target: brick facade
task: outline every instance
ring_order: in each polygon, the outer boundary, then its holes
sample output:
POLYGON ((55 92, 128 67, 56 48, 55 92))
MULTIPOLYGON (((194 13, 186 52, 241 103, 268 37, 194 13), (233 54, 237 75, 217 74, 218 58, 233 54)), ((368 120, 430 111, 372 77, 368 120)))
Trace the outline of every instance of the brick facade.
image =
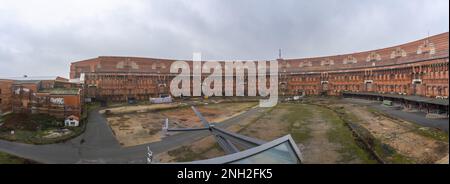
POLYGON ((12 80, 4 80, 0 79, 0 115, 4 113, 11 112, 12 110, 12 101, 11 103, 12 97, 12 93, 11 89, 13 82, 12 80))
MULTIPOLYGON (((357 92, 367 92, 390 93, 431 97, 444 96, 448 97, 449 89, 448 57, 449 49, 448 44, 449 32, 401 45, 377 50, 341 55, 324 57, 297 59, 278 59, 279 71, 279 95, 296 95, 300 94, 313 95, 325 94, 330 95, 339 95, 344 91, 357 92)), ((170 74, 170 64, 176 60, 129 57, 122 57, 103 56, 96 58, 72 63, 70 70, 70 75, 73 79, 81 77, 85 82, 86 98, 99 98, 114 101, 121 101, 131 98, 146 100, 150 97, 169 93, 169 86, 174 74, 170 74)), ((192 62, 186 61, 190 63, 192 70, 192 62)))
POLYGON ((83 103, 82 98, 83 98, 81 85, 75 83, 71 83, 66 79, 58 77, 54 79, 47 79, 43 80, 39 79, 22 79, 0 80, 0 87, 1 91, 0 95, 1 101, 1 112, 4 113, 8 112, 21 113, 44 113, 60 118, 65 118, 71 115, 79 117, 81 116, 83 103))

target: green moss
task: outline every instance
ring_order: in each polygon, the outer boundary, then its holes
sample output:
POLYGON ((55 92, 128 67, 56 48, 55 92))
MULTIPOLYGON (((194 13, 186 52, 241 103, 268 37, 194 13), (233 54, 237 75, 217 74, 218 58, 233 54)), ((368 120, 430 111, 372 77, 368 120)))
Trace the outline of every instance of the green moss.
POLYGON ((195 160, 199 160, 204 159, 202 155, 193 151, 189 146, 182 146, 182 147, 172 150, 168 151, 168 155, 176 158, 173 160, 176 162, 187 162, 195 160))
POLYGON ((443 131, 432 128, 426 127, 418 127, 413 131, 423 136, 431 138, 435 140, 446 142, 448 143, 449 141, 449 134, 443 131))
MULTIPOLYGON (((353 127, 354 130, 358 132, 361 137, 360 138, 365 140, 369 145, 370 149, 378 155, 383 161, 387 163, 398 164, 406 164, 415 163, 412 159, 405 156, 395 151, 395 149, 388 145, 383 143, 379 140, 374 137, 368 130, 358 124, 362 122, 357 116, 351 113, 347 112, 343 109, 335 109, 343 119, 345 119, 349 125, 353 127)), ((375 115, 380 115, 387 116, 387 115, 373 108, 367 108, 369 112, 375 115)), ((402 126, 407 126, 406 124, 402 126)), ((360 145, 363 146, 365 145, 360 145)))
POLYGON ((11 155, 6 153, 0 152, 0 164, 32 164, 37 162, 31 161, 26 159, 11 155))
POLYGON ((305 105, 301 105, 283 104, 282 106, 290 111, 285 116, 284 122, 285 121, 289 124, 289 128, 288 130, 294 140, 298 143, 304 143, 309 139, 311 138, 311 130, 308 126, 308 124, 312 117, 313 116, 311 110, 315 110, 309 106, 305 105))
POLYGON ((383 143, 378 140, 375 140, 374 143, 373 148, 376 153, 382 157, 385 162, 392 164, 411 164, 415 163, 413 160, 395 151, 395 149, 388 145, 383 143))
MULTIPOLYGON (((351 161, 358 160, 363 162, 361 163, 377 163, 376 160, 372 159, 370 155, 360 144, 349 128, 347 127, 345 123, 337 113, 344 113, 343 109, 337 109, 337 112, 334 111, 321 106, 308 104, 296 105, 291 105, 283 104, 282 106, 289 109, 289 113, 285 116, 288 124, 289 122, 289 132, 297 143, 303 143, 311 138, 311 130, 308 125, 313 117, 314 112, 320 115, 323 120, 328 122, 328 125, 332 126, 327 132, 327 136, 328 140, 341 146, 337 151, 341 154, 341 163, 350 163, 351 161)), ((356 120, 356 116, 348 116, 348 120, 356 120)))
MULTIPOLYGON (((287 110, 287 113, 283 115, 283 118, 280 123, 284 123, 289 124, 286 133, 290 134, 296 142, 305 144, 312 137, 311 130, 308 125, 315 123, 314 118, 315 114, 320 115, 320 119, 326 121, 331 127, 327 134, 328 140, 341 146, 341 147, 338 151, 341 155, 340 163, 350 163, 353 161, 360 161, 363 163, 377 163, 357 140, 351 131, 346 125, 337 112, 334 111, 322 106, 309 104, 279 104, 273 108, 262 116, 271 116, 271 113, 275 108, 287 110)), ((348 119, 357 119, 353 116, 348 119)), ((261 117, 255 118, 260 120, 261 117)), ((343 109, 341 109, 342 113, 343 109)))
POLYGON ((306 128, 302 128, 304 129, 295 129, 290 131, 290 133, 293 139, 298 143, 304 143, 309 139, 311 138, 310 131, 310 129, 306 128))
POLYGON ((349 128, 341 118, 336 113, 331 110, 327 109, 321 109, 320 112, 326 121, 330 122, 331 128, 327 132, 328 140, 331 142, 337 143, 342 147, 337 150, 341 155, 341 160, 338 162, 344 163, 348 163, 354 160, 358 160, 364 163, 372 164, 378 162, 371 158, 370 154, 365 151, 362 145, 359 145, 359 143, 349 128))
POLYGON ((271 113, 277 106, 274 107, 270 108, 269 109, 264 112, 266 113, 262 113, 258 116, 254 118, 248 123, 245 125, 244 126, 240 125, 241 127, 241 129, 237 131, 237 133, 241 133, 242 134, 247 135, 246 132, 247 131, 248 131, 251 133, 255 133, 257 130, 250 129, 250 130, 247 128, 252 125, 262 118, 263 118, 267 115, 271 113))
POLYGON ((215 149, 220 150, 221 150, 220 146, 216 143, 215 144, 208 148, 199 152, 196 152, 192 150, 190 146, 182 146, 178 148, 171 150, 167 152, 169 156, 174 157, 174 161, 177 162, 189 162, 197 160, 209 159, 206 156, 205 158, 205 153, 215 149))
POLYGON ((92 102, 85 105, 87 111, 89 111, 95 109, 100 108, 100 106, 101 106, 99 102, 92 102))

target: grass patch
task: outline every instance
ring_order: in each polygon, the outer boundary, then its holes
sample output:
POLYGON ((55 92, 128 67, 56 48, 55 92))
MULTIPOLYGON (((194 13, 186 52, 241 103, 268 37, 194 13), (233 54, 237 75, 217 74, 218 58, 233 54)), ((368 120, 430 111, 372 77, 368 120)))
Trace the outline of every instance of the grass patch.
POLYGON ((203 155, 199 153, 194 152, 191 148, 190 146, 182 146, 182 147, 172 150, 168 151, 168 155, 174 157, 175 157, 174 160, 176 162, 189 162, 189 161, 205 159, 203 155))
MULTIPOLYGON (((360 135, 360 139, 364 139, 367 143, 370 149, 377 155, 386 163, 393 164, 407 164, 414 163, 413 160, 395 151, 395 149, 388 145, 383 143, 379 140, 374 137, 368 130, 358 124, 362 121, 355 115, 345 111, 343 108, 340 108, 335 110, 345 119, 346 119, 350 126, 360 135)), ((372 108, 367 108, 370 113, 378 115, 384 115, 384 114, 372 108)))
POLYGON ((9 132, 0 132, 0 139, 2 139, 15 142, 19 142, 29 144, 43 145, 44 144, 51 144, 60 143, 71 139, 74 138, 79 135, 84 131, 84 127, 68 127, 67 129, 72 132, 68 134, 55 138, 46 138, 43 136, 47 135, 48 131, 46 130, 35 131, 19 130, 15 130, 14 136, 9 132))
POLYGON ((434 128, 426 127, 420 127, 422 128, 417 128, 413 131, 423 136, 431 138, 435 140, 442 141, 448 143, 449 141, 449 134, 445 133, 445 132, 434 128))
POLYGON ((257 131, 258 130, 254 130, 252 129, 248 130, 248 126, 249 127, 258 121, 265 116, 270 114, 278 105, 273 107, 272 107, 269 109, 264 112, 266 113, 263 113, 260 115, 251 120, 250 122, 245 124, 246 125, 240 125, 239 124, 240 128, 237 132, 238 133, 245 134, 244 132, 246 131, 250 131, 250 133, 256 133, 257 131))
MULTIPOLYGON (((329 109, 323 108, 318 110, 326 121, 330 122, 331 128, 327 132, 327 137, 330 142, 338 143, 342 147, 337 150, 341 155, 340 163, 349 163, 354 160, 358 160, 363 163, 370 164, 374 164, 378 162, 371 158, 370 154, 367 153, 360 144, 349 128, 341 118, 338 114, 329 109)), ((357 117, 351 116, 352 117, 348 116, 348 121, 357 117)))
POLYGON ((200 160, 209 159, 204 155, 208 152, 215 149, 220 150, 221 150, 220 146, 216 143, 214 145, 206 149, 199 152, 194 152, 196 151, 192 150, 191 146, 184 146, 171 150, 167 152, 169 156, 174 157, 174 161, 177 162, 189 162, 197 160, 200 160))
POLYGON ((311 107, 306 105, 290 105, 284 104, 280 106, 282 106, 288 108, 289 112, 288 113, 285 117, 287 117, 282 121, 286 121, 289 125, 289 132, 294 140, 298 143, 305 143, 308 139, 312 138, 310 134, 311 130, 308 126, 308 122, 312 117, 311 107))
MULTIPOLYGON (((312 138, 310 124, 315 122, 314 118, 319 118, 322 120, 327 122, 331 127, 326 136, 329 141, 340 145, 342 147, 337 151, 340 153, 341 157, 340 163, 350 163, 356 160, 365 163, 377 163, 363 147, 359 145, 359 144, 352 132, 346 125, 344 121, 340 119, 339 115, 334 111, 322 106, 311 104, 284 104, 283 102, 261 116, 273 116, 273 111, 275 108, 287 110, 283 117, 279 123, 283 123, 288 124, 286 133, 290 133, 295 142, 304 144, 308 142, 308 140, 312 138)), ((259 116, 254 122, 261 118, 259 116)), ((351 119, 355 119, 357 117, 351 117, 351 119)), ((252 123, 248 124, 252 126, 252 123)))
POLYGON ((12 114, 5 115, 3 118, 3 124, 0 128, 0 131, 8 131, 17 129, 20 130, 29 130, 31 131, 44 130, 55 127, 61 126, 63 125, 63 121, 52 116, 45 114, 24 114, 10 113, 12 114))
POLYGON ((375 139, 373 146, 374 151, 384 159, 387 163, 394 164, 411 164, 415 163, 413 160, 407 157, 396 152, 395 149, 388 145, 381 142, 382 141, 376 140, 375 139))
POLYGON ((92 103, 87 103, 85 106, 87 111, 91 111, 91 110, 100 108, 101 106, 102 105, 98 102, 90 102, 92 103))
POLYGON ((286 109, 288 113, 284 114, 284 119, 274 120, 272 121, 281 121, 277 123, 284 123, 288 124, 286 130, 286 134, 291 134, 292 138, 298 143, 303 143, 307 141, 310 137, 310 130, 307 125, 308 124, 308 120, 312 117, 310 107, 306 105, 292 104, 279 104, 273 107, 272 107, 253 119, 239 130, 238 133, 247 132, 251 134, 258 132, 256 130, 248 128, 253 125, 263 118, 267 118, 272 116, 274 112, 273 112, 276 108, 281 109, 286 109))
POLYGON ((14 114, 9 114, 4 117, 4 121, 0 129, 0 138, 5 140, 25 143, 30 144, 50 144, 62 142, 75 137, 81 134, 85 129, 86 123, 81 122, 81 127, 64 127, 63 120, 44 114, 16 114, 12 113, 14 114), (55 130, 63 128, 69 129, 70 133, 54 138, 45 138, 49 131, 55 130), (14 130, 14 134, 10 133, 14 130))
POLYGON ((6 153, 0 152, 0 164, 35 164, 38 163, 27 159, 22 158, 12 155, 6 153))

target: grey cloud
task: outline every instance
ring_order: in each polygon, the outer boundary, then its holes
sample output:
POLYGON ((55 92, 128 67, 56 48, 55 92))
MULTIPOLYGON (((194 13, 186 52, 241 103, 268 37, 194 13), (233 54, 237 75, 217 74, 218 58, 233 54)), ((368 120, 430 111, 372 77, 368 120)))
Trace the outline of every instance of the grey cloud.
POLYGON ((59 1, 48 1, 51 7, 40 5, 29 9, 29 1, 16 2, 0 0, 0 4, 7 4, 0 11, 0 76, 35 75, 55 75, 68 76, 70 62, 105 55, 116 55, 184 59, 190 59, 193 51, 203 52, 204 59, 217 60, 244 59, 273 59, 277 57, 278 48, 282 48, 284 57, 293 58, 340 54, 380 48, 415 40, 426 36, 428 31, 433 34, 449 31, 448 0, 382 0, 378 1, 360 0, 320 0, 316 1, 284 0, 277 1, 263 0, 207 0, 172 0, 148 1, 132 0, 127 3, 123 1, 108 1, 91 4, 83 2, 92 7, 80 6, 71 7, 76 1, 66 4, 59 1), (56 14, 45 14, 47 8, 56 14))

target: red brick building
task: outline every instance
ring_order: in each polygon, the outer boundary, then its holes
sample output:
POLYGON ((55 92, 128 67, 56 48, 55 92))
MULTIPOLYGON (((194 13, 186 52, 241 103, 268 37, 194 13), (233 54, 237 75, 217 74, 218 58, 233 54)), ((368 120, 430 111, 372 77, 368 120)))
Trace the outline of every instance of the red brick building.
POLYGON ((0 79, 0 115, 7 112, 10 112, 12 107, 12 87, 13 81, 11 80, 4 79, 0 79))
MULTIPOLYGON (((383 49, 333 56, 297 59, 278 59, 279 71, 279 95, 296 95, 300 94, 313 95, 325 94, 330 95, 339 95, 345 92, 368 92, 430 97, 448 97, 449 91, 448 83, 449 79, 448 67, 449 61, 449 32, 400 45, 383 49)), ((97 58, 72 63, 70 70, 71 79, 79 78, 85 85, 87 99, 98 98, 114 101, 122 101, 132 98, 142 100, 146 100, 151 97, 169 93, 169 86, 174 74, 170 74, 169 70, 172 62, 177 60, 130 57, 101 56, 97 58)))
POLYGON ((0 105, 2 114, 7 112, 24 113, 44 113, 60 118, 65 118, 71 115, 74 115, 80 117, 82 112, 83 99, 82 94, 82 89, 80 84, 69 82, 70 80, 59 77, 20 77, 22 78, 0 79, 0 87, 1 91, 0 95, 1 101, 0 105))

